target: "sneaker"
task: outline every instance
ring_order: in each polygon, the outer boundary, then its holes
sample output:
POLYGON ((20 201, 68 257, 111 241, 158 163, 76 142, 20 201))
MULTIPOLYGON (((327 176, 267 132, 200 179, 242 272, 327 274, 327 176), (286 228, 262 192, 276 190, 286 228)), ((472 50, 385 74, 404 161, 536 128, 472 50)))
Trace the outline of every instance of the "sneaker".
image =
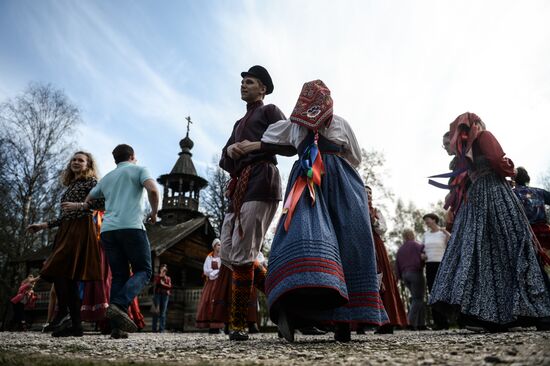
POLYGON ((115 322, 121 330, 132 333, 137 331, 137 327, 136 325, 126 312, 119 308, 119 306, 115 304, 109 304, 111 305, 107 308, 106 317, 111 320, 115 322))
POLYGON ((63 328, 61 328, 53 332, 52 333, 52 337, 82 337, 83 335, 83 329, 81 325, 77 326, 71 326, 63 328))
POLYGON ((239 331, 230 331, 229 336, 229 340, 232 341, 244 341, 249 340, 249 335, 243 330, 239 331))
POLYGON ((128 337, 128 333, 118 328, 116 328, 112 330, 111 334, 111 338, 116 339, 127 339, 128 337))

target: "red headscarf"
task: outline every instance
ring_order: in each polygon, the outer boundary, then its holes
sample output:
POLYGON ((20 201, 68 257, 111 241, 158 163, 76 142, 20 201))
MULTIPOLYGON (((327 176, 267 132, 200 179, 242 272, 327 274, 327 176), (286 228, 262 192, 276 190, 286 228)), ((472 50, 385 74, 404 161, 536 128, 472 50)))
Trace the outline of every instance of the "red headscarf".
POLYGON ((332 121, 333 111, 333 101, 330 95, 330 91, 326 85, 320 80, 314 80, 304 84, 296 105, 290 117, 291 122, 301 125, 314 131, 318 130, 323 123, 328 127, 332 121))
POLYGON ((467 112, 458 116, 450 125, 450 151, 459 156, 463 154, 471 160, 473 160, 472 149, 473 142, 477 139, 479 135, 485 128, 484 124, 480 118, 474 113, 467 112))

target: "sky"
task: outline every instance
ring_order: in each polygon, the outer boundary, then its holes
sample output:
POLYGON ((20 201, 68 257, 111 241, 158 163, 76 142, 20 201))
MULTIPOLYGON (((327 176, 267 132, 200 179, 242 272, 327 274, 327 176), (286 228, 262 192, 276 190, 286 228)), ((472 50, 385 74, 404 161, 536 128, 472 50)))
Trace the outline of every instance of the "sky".
MULTIPOLYGON (((80 108, 84 124, 79 128, 76 145, 96 155, 102 175, 114 168, 110 151, 120 142, 134 146, 140 164, 147 166, 155 177, 170 171, 178 156, 180 139, 186 135, 186 115, 193 119, 190 136, 194 141, 193 158, 199 174, 203 176, 229 137, 233 124, 246 113, 239 91, 241 72, 256 64, 266 66, 274 80, 275 90, 264 102, 276 104, 288 117, 304 82, 321 78, 332 91, 335 113, 349 121, 361 146, 385 153, 385 182, 395 195, 422 208, 443 198, 446 192, 428 185, 426 176, 447 172, 449 158, 441 147, 441 137, 458 114, 468 111, 478 113, 515 164, 527 167, 535 186, 550 169, 550 26, 550 1, 507 1, 326 1, 322 0, 254 1, 130 1, 0 0, 0 103, 21 93, 30 82, 49 83, 65 91, 71 101, 80 108)), ((280 169, 283 176, 287 176, 294 158, 281 158, 280 169)))

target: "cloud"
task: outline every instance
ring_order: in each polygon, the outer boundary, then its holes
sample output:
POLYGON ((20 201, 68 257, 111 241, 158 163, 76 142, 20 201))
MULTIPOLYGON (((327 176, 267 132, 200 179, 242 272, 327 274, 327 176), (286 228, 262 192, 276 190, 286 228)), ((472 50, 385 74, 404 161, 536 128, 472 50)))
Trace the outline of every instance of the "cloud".
MULTIPOLYGON (((177 158, 178 140, 185 135, 186 127, 185 117, 191 113, 195 122, 192 128, 193 139, 200 140, 201 158, 198 165, 204 165, 219 148, 221 135, 217 135, 217 130, 214 122, 223 119, 221 109, 211 101, 200 99, 188 91, 185 84, 175 84, 157 67, 150 60, 155 49, 139 49, 141 43, 121 28, 140 23, 142 19, 133 19, 131 23, 117 25, 108 19, 108 14, 93 3, 85 2, 49 2, 46 12, 39 8, 29 13, 27 23, 32 25, 29 30, 36 48, 43 57, 43 61, 53 65, 60 61, 69 66, 65 82, 69 84, 79 83, 86 86, 80 93, 73 86, 69 92, 83 109, 85 118, 93 120, 95 129, 109 134, 111 141, 139 140, 145 153, 149 155, 160 155, 167 160, 173 158, 162 167, 170 166, 177 158), (166 147, 162 140, 168 135, 172 139, 171 153, 162 156, 166 147)), ((174 61, 174 67, 181 70, 186 62, 174 61)), ((171 63, 163 66, 171 71, 171 63)))
POLYGON ((428 185, 426 176, 447 171, 448 159, 441 147, 441 137, 455 116, 469 110, 478 113, 501 142, 506 152, 517 162, 531 167, 534 172, 543 171, 549 164, 550 146, 546 143, 550 130, 547 122, 550 118, 549 70, 544 65, 550 63, 550 30, 547 26, 550 7, 542 1, 519 4, 511 1, 467 2, 378 2, 348 1, 343 4, 326 1, 305 2, 279 1, 266 3, 249 2, 219 15, 224 29, 222 36, 231 69, 258 63, 267 65, 275 80, 275 94, 269 99, 281 106, 286 113, 290 112, 303 82, 317 78, 323 79, 331 89, 335 100, 335 112, 349 120, 361 145, 366 148, 374 148, 384 152, 391 175, 387 182, 398 195, 423 207, 444 197, 445 193, 428 185))
MULTIPOLYGON (((445 192, 427 185, 426 176, 446 171, 449 160, 441 148, 441 135, 457 115, 468 110, 476 112, 485 120, 516 164, 526 166, 536 178, 550 166, 550 148, 546 141, 549 135, 550 102, 550 30, 546 23, 550 15, 550 6, 544 0, 521 3, 510 1, 456 1, 384 2, 347 1, 337 4, 330 0, 307 1, 166 3, 159 7, 145 3, 64 1, 18 3, 10 13, 18 20, 16 30, 22 42, 12 51, 35 63, 7 70, 1 68, 0 95, 13 95, 11 85, 24 85, 31 80, 47 80, 64 89, 80 108, 87 123, 81 135, 96 142, 83 145, 99 156, 102 165, 109 165, 111 148, 119 142, 131 143, 156 176, 169 171, 177 158, 179 140, 186 134, 185 117, 190 114, 194 120, 191 136, 195 142, 194 160, 201 174, 228 139, 233 123, 244 114, 244 105, 238 95, 240 72, 255 64, 266 65, 275 82, 275 91, 266 101, 277 105, 288 115, 291 111, 303 82, 321 77, 331 89, 335 102, 335 111, 350 122, 362 147, 384 151, 390 176, 386 182, 397 195, 423 206, 442 198, 445 192), (15 75, 6 83, 8 72, 15 75)), ((280 171, 288 174, 293 159, 281 158, 280 171)))

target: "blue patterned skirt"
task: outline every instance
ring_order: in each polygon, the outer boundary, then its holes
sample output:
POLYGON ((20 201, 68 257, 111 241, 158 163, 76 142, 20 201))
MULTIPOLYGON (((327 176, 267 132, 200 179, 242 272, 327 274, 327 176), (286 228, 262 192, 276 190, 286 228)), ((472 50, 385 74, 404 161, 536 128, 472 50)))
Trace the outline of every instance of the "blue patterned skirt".
POLYGON ((550 284, 537 258, 533 243, 533 235, 529 228, 529 223, 517 198, 505 180, 490 171, 476 180, 470 187, 467 200, 460 209, 455 221, 451 238, 439 269, 429 303, 450 311, 458 310, 461 314, 479 321, 505 325, 520 324, 523 318, 540 318, 550 316, 550 284))
MULTIPOLYGON (((322 178, 321 188, 316 187, 316 202, 313 206, 306 188, 298 203, 287 233, 284 228, 285 215, 281 217, 272 245, 266 282, 266 291, 271 320, 277 322, 279 310, 283 306, 297 323, 308 324, 333 322, 383 324, 389 322, 378 291, 375 256, 367 198, 362 180, 354 169, 341 157, 330 154, 322 154, 326 173, 322 178)), ((297 161, 292 169, 285 197, 299 176, 300 169, 297 161)))

